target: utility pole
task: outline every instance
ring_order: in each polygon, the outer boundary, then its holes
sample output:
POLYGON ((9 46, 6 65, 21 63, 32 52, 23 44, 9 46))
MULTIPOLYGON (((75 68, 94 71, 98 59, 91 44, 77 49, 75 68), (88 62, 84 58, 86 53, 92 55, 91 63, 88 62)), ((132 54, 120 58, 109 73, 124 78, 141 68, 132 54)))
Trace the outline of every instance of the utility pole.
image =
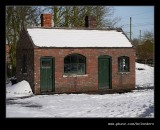
POLYGON ((130 42, 132 40, 131 37, 132 32, 131 28, 132 24, 132 18, 130 16, 130 42))
POLYGON ((140 45, 141 43, 141 29, 140 31, 140 45))

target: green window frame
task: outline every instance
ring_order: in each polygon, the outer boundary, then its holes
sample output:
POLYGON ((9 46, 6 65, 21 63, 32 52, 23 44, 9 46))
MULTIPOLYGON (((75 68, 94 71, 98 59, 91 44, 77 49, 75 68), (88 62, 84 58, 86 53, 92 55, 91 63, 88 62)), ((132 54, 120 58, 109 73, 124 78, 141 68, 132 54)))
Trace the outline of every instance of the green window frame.
POLYGON ((22 64, 22 73, 27 73, 27 59, 26 55, 23 55, 22 64))
POLYGON ((129 57, 125 56, 120 56, 122 57, 118 57, 118 71, 121 72, 129 72, 130 68, 128 67, 130 66, 129 63, 130 65, 129 61, 129 57))
POLYGON ((67 56, 64 58, 64 74, 85 74, 86 64, 86 57, 82 55, 78 54, 71 54, 67 56))

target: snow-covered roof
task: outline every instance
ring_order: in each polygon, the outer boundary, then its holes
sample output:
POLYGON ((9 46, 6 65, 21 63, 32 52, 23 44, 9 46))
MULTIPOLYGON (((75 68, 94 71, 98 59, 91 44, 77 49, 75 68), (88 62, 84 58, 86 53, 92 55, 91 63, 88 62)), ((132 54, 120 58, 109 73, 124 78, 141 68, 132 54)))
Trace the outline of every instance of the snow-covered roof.
POLYGON ((115 30, 87 30, 69 29, 54 29, 56 28, 51 29, 37 28, 33 28, 31 29, 27 29, 27 30, 33 41, 36 46, 43 47, 132 47, 132 45, 125 35, 121 32, 119 32, 115 30))

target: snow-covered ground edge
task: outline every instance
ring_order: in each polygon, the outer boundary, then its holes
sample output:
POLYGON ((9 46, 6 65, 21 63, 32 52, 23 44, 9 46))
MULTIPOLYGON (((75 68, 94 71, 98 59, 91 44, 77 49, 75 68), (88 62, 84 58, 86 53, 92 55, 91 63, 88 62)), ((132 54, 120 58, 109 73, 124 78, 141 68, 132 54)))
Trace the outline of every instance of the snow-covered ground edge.
POLYGON ((136 89, 145 89, 143 88, 148 89, 153 89, 154 87, 154 67, 150 67, 150 66, 144 64, 136 63, 136 87, 135 85, 136 89))

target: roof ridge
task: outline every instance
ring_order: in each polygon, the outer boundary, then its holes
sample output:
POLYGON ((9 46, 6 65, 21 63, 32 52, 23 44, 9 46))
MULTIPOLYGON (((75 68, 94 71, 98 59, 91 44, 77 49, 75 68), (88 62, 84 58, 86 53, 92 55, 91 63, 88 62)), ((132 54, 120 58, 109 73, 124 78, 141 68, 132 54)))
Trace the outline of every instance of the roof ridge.
POLYGON ((29 27, 26 29, 59 29, 72 30, 93 30, 106 31, 112 31, 123 32, 122 28, 93 28, 79 27, 75 28, 61 27, 55 27, 51 28, 43 27, 29 27))

